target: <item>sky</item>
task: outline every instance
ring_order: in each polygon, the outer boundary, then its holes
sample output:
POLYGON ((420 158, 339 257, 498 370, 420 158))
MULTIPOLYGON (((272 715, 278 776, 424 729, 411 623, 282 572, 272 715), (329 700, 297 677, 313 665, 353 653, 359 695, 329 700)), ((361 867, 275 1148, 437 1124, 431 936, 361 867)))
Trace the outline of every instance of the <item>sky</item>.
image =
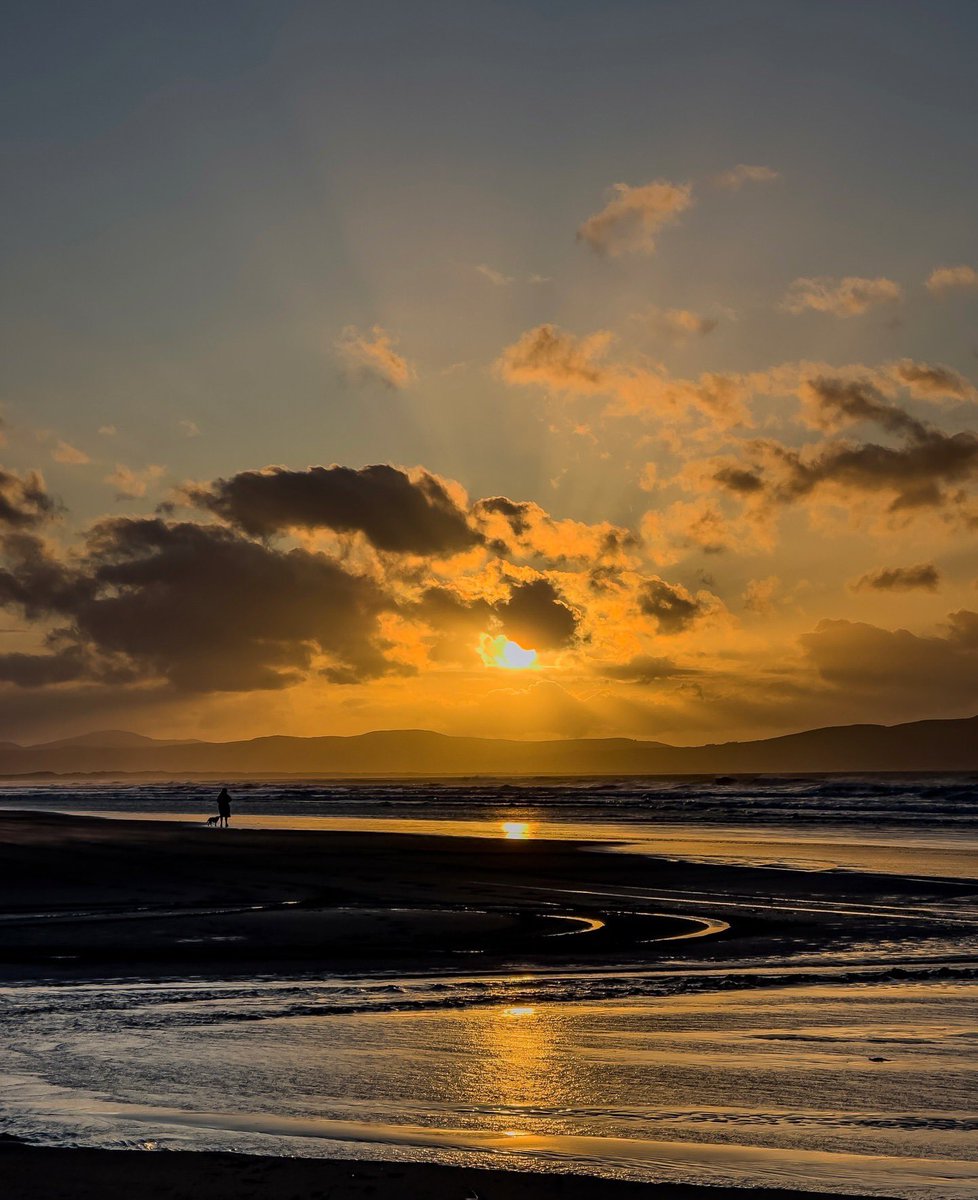
POLYGON ((0 333, 0 719, 4 737, 28 742, 117 726, 160 737, 226 738, 413 728, 516 738, 630 736, 685 744, 767 736, 820 725, 973 715, 978 709, 978 225, 977 9, 969 2, 723 2, 221 3, 12 2, 4 8, 0 333))

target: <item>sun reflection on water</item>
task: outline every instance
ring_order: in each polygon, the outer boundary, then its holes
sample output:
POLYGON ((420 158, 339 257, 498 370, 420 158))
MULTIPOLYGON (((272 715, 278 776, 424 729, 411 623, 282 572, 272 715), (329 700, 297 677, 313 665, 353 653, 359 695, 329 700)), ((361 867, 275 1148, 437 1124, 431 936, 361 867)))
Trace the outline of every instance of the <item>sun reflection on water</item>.
POLYGON ((465 1093, 478 1096, 480 1104, 491 1110, 497 1108, 498 1132, 507 1137, 526 1137, 530 1131, 521 1127, 520 1112, 524 1109, 537 1109, 541 1106, 559 1106, 563 1099, 561 1093, 563 1074, 556 1066, 556 1015, 549 1006, 541 1007, 528 1004, 514 1004, 471 1011, 467 1016, 469 1040, 474 1051, 465 1080, 465 1093))
POLYGON ((505 821, 501 823, 501 828, 506 839, 513 840, 524 840, 531 837, 531 826, 529 822, 505 821))

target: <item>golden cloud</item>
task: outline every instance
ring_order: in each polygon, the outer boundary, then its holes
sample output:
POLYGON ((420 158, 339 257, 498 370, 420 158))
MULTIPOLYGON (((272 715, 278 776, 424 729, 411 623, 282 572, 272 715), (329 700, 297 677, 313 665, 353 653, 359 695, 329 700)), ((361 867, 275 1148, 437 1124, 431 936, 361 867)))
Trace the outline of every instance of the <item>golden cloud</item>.
POLYGON ((602 210, 588 218, 578 229, 577 237, 598 252, 615 257, 628 253, 652 254, 656 246, 656 238, 663 227, 675 221, 692 203, 692 185, 656 181, 642 186, 633 187, 619 182, 612 186, 612 197, 602 210))
POLYGON ((786 311, 796 315, 808 310, 827 313, 844 319, 862 314, 875 306, 900 302, 903 289, 895 282, 881 276, 874 279, 850 276, 839 279, 827 277, 800 277, 791 283, 780 305, 786 311))

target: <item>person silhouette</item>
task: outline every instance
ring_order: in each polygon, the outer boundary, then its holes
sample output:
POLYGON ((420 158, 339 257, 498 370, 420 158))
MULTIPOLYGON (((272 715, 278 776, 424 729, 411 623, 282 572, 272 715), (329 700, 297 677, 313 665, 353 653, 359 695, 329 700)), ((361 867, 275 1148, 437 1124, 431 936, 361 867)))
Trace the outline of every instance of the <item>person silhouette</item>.
POLYGON ((219 826, 228 827, 231 811, 231 798, 226 787, 222 787, 217 799, 218 815, 218 822, 219 826))

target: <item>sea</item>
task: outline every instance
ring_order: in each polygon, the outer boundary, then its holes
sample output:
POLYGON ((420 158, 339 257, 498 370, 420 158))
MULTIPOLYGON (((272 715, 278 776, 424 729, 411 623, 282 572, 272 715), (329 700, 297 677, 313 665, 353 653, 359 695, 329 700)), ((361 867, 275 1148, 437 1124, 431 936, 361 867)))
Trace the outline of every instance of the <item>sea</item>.
MULTIPOLYGON (((943 930, 931 939, 853 944, 823 952, 779 946, 752 959, 658 960, 647 968, 533 967, 505 973, 478 970, 475 962, 428 974, 322 973, 244 979, 43 979, 0 986, 0 1131, 46 1144, 106 1146, 149 1152, 210 1149, 309 1157, 417 1160, 729 1186, 786 1186, 851 1194, 951 1200, 978 1198, 978 776, 863 776, 639 780, 243 781, 232 783, 233 827, 355 830, 592 841, 604 852, 654 855, 682 861, 752 864, 772 871, 771 904, 779 871, 866 872, 894 879, 860 909, 897 914, 897 878, 974 880, 974 887, 931 906, 943 930)), ((45 781, 0 786, 0 807, 199 823, 215 810, 212 783, 45 781)))

